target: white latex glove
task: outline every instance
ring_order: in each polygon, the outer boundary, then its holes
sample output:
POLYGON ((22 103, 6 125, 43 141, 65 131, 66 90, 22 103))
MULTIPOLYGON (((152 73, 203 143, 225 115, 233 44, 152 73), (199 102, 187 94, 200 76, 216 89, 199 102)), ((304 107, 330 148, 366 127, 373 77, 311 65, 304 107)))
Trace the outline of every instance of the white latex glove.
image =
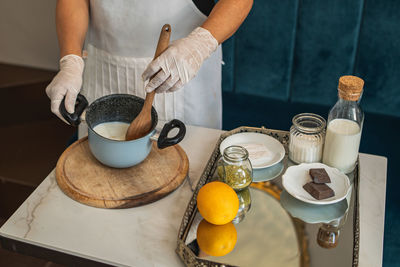
POLYGON ((218 42, 209 31, 200 27, 199 26, 186 37, 175 41, 158 57, 150 63, 142 75, 144 81, 151 79, 145 88, 146 92, 151 92, 155 89, 157 93, 168 92, 172 92, 177 90, 194 78, 201 66, 204 60, 208 58, 216 49, 218 46, 218 42), (155 76, 151 78, 154 74, 155 76))
POLYGON ((82 85, 82 77, 84 66, 84 61, 80 56, 71 54, 67 55, 60 59, 60 70, 49 85, 47 86, 46 91, 47 96, 51 99, 51 111, 61 119, 66 122, 62 116, 59 111, 59 107, 65 95, 65 107, 68 113, 74 113, 76 99, 82 85))

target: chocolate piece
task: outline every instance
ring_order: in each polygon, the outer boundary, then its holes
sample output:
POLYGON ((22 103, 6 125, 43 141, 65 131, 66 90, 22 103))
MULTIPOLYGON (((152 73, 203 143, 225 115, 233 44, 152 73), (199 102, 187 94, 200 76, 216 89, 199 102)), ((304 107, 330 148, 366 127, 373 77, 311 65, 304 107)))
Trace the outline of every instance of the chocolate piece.
POLYGON ((331 197, 335 195, 334 191, 328 186, 325 184, 319 184, 312 182, 306 183, 303 187, 308 193, 316 199, 319 200, 325 199, 331 197))
POLYGON ((325 183, 331 183, 331 182, 330 178, 328 174, 324 168, 315 168, 309 170, 309 173, 312 178, 314 183, 320 184, 325 183))

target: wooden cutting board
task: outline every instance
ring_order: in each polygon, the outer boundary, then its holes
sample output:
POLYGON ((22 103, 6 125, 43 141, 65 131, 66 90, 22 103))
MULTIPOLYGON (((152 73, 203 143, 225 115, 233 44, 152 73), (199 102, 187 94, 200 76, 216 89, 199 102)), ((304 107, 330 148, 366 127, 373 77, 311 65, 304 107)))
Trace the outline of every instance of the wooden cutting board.
POLYGON ((56 168, 56 179, 59 186, 64 193, 73 199, 81 203, 95 207, 106 208, 127 208, 134 207, 153 202, 160 199, 173 191, 183 182, 187 175, 189 164, 187 156, 183 149, 178 145, 159 150, 154 142, 151 151, 147 158, 140 164, 129 168, 119 169, 106 166, 100 163, 92 154, 90 150, 87 137, 79 140, 73 144, 63 153, 58 161, 56 168))

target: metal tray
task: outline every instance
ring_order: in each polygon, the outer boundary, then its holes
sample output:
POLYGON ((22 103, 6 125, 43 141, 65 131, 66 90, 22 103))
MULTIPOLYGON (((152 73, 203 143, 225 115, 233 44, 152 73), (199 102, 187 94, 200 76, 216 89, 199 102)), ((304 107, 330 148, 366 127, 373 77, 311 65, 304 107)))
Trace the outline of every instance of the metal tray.
MULTIPOLYGON (((253 132, 265 134, 271 136, 281 142, 285 149, 286 154, 283 161, 284 165, 283 170, 278 177, 270 181, 262 182, 253 182, 250 187, 256 190, 261 190, 279 201, 280 195, 283 189, 281 183, 281 177, 289 165, 292 164, 288 158, 288 152, 289 132, 285 131, 266 129, 267 128, 240 127, 221 135, 215 147, 201 176, 190 201, 184 214, 179 231, 176 251, 186 266, 237 266, 236 264, 221 262, 214 259, 207 259, 196 255, 195 250, 191 245, 186 243, 186 240, 197 215, 199 217, 196 204, 196 200, 199 189, 205 184, 213 180, 217 166, 217 162, 220 156, 219 146, 222 141, 227 137, 234 134, 244 132, 253 132)), ((347 246, 352 247, 352 252, 342 248, 331 248, 335 258, 343 258, 341 264, 343 267, 343 261, 347 256, 346 266, 358 266, 359 244, 359 203, 358 198, 359 170, 357 161, 356 169, 349 176, 353 186, 352 194, 348 209, 343 217, 341 223, 349 229, 346 234, 347 246)), ((319 266, 318 261, 324 260, 316 251, 322 248, 316 248, 315 244, 309 242, 317 242, 310 239, 310 232, 317 226, 306 223, 299 219, 293 217, 288 213, 292 221, 297 236, 297 240, 300 256, 299 254, 298 266, 304 267, 311 266, 319 266)))

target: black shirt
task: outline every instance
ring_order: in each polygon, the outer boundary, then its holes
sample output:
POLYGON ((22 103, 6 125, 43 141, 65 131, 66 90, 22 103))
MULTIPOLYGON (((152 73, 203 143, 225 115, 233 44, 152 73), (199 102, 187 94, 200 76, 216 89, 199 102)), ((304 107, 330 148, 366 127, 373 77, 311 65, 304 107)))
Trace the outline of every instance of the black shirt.
POLYGON ((214 0, 193 0, 193 2, 196 6, 204 15, 208 16, 210 13, 215 4, 214 0))

